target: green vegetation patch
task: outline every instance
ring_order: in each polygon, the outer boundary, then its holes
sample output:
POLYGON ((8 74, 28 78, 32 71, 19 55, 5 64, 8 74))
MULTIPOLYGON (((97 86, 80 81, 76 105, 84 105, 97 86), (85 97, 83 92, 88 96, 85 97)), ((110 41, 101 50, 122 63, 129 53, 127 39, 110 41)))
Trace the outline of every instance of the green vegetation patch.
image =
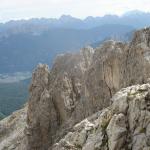
POLYGON ((0 120, 1 120, 6 117, 5 116, 4 114, 0 112, 0 120))
POLYGON ((21 108, 23 104, 25 104, 28 98, 28 88, 30 81, 30 79, 25 79, 27 80, 18 81, 20 82, 10 83, 1 83, 0 86, 0 112, 1 112, 5 115, 3 116, 7 116, 9 115, 16 110, 21 108))

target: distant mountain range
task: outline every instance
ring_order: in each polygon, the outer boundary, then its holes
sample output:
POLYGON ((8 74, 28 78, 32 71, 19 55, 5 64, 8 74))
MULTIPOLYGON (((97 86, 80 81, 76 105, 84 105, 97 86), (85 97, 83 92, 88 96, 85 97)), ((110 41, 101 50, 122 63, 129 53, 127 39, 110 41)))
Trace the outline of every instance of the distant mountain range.
POLYGON ((63 53, 67 51, 76 51, 81 48, 92 43, 103 40, 104 39, 111 36, 115 38, 120 38, 127 34, 126 33, 130 32, 135 29, 131 26, 123 25, 114 25, 108 24, 110 25, 105 25, 98 27, 90 29, 68 29, 60 28, 50 29, 39 34, 25 32, 14 34, 12 34, 6 37, 1 38, 0 41, 0 73, 23 72, 27 71, 31 71, 39 62, 43 63, 47 63, 51 65, 53 58, 58 54, 63 53))
POLYGON ((132 26, 135 28, 141 28, 144 26, 149 26, 150 22, 150 12, 144 12, 136 10, 133 11, 130 11, 121 16, 113 15, 106 15, 102 17, 94 17, 90 16, 82 20, 82 19, 75 18, 69 15, 62 15, 59 19, 53 18, 35 18, 27 20, 23 20, 13 21, 13 20, 3 24, 2 22, 0 25, 0 32, 4 32, 4 30, 7 34, 7 30, 9 32, 15 33, 20 32, 27 32, 28 29, 28 32, 38 32, 52 28, 63 28, 82 29, 88 29, 93 28, 107 24, 120 24, 125 25, 132 26), (18 27, 15 29, 13 28, 18 27))
POLYGON ((14 21, 10 21, 6 23, 1 23, 0 26, 0 73, 8 73, 26 71, 31 71, 39 62, 45 63, 52 64, 52 60, 57 54, 66 52, 67 51, 76 51, 81 48, 87 45, 91 45, 99 43, 106 39, 112 39, 123 40, 128 41, 132 36, 132 32, 138 28, 144 27, 150 25, 150 13, 146 13, 138 11, 133 11, 127 13, 120 17, 115 15, 106 15, 102 17, 88 17, 83 20, 64 15, 58 19, 44 19, 46 18, 38 19, 22 20, 14 21))

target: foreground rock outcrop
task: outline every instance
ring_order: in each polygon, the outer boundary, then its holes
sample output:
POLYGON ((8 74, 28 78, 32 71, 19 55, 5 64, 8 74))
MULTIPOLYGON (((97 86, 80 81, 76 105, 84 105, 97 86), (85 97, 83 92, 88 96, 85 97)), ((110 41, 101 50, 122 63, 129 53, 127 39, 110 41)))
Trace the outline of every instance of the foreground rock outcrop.
POLYGON ((10 116, 6 118, 1 121, 0 122, 0 150, 14 150, 12 149, 19 150, 26 149, 26 137, 24 133, 25 127, 27 126, 26 122, 27 114, 27 105, 22 109, 20 110, 15 112, 10 116))
MULTIPOLYGON (((122 89, 114 95, 111 99, 111 105, 103 110, 99 111, 72 127, 69 132, 64 135, 59 141, 50 147, 46 149, 51 150, 130 150, 128 149, 135 150, 150 150, 150 84, 149 84, 137 85, 128 87, 122 89)), ((19 111, 14 113, 12 116, 7 118, 0 122, 0 149, 3 150, 27 150, 27 139, 24 132, 26 125, 25 121, 26 115, 26 107, 19 111)))
MULTIPOLYGON (((74 149, 93 150, 98 149, 102 150, 108 149, 112 150, 135 149, 141 149, 145 147, 145 150, 148 150, 149 146, 149 109, 149 84, 140 86, 138 85, 124 89, 114 96, 113 95, 122 88, 137 84, 147 83, 149 81, 150 69, 150 29, 147 28, 136 32, 134 37, 131 43, 124 43, 113 41, 107 41, 99 47, 95 49, 88 47, 83 49, 78 53, 61 55, 57 57, 51 70, 49 70, 48 66, 40 64, 33 73, 31 86, 30 87, 30 96, 28 104, 27 117, 27 124, 24 130, 23 137, 24 140, 20 141, 21 150, 48 150, 74 149), (125 143, 126 147, 122 147, 125 143), (141 125, 144 121, 146 122, 141 125)), ((2 144, 0 140, 0 147, 2 144)))
POLYGON ((128 149, 137 150, 150 150, 150 84, 145 84, 143 85, 139 85, 133 86, 123 89, 114 95, 112 99, 112 104, 111 106, 96 113, 90 117, 77 124, 73 127, 72 131, 65 135, 63 139, 61 139, 58 143, 54 144, 52 150, 130 150, 128 149))

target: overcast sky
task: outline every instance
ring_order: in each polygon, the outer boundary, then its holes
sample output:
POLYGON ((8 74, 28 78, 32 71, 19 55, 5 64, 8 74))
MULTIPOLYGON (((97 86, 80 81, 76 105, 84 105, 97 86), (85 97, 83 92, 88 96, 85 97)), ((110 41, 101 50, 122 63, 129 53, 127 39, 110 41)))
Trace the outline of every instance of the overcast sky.
POLYGON ((150 0, 0 0, 0 22, 2 22, 14 19, 20 19, 24 18, 25 19, 38 17, 57 18, 64 14, 71 15, 75 17, 82 18, 84 18, 88 16, 102 16, 106 14, 116 14, 120 15, 127 11, 138 9, 138 10, 147 11, 145 12, 150 11, 150 0))

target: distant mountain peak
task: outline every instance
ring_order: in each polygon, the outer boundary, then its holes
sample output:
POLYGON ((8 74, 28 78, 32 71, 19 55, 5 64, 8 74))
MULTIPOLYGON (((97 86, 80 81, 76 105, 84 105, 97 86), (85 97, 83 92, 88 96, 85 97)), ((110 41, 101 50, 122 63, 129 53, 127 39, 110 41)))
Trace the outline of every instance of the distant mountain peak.
POLYGON ((71 15, 65 15, 65 14, 61 16, 60 19, 73 18, 71 15))
POLYGON ((145 12, 138 10, 132 10, 127 12, 122 16, 129 16, 142 15, 146 13, 147 12, 145 12))
POLYGON ((59 19, 59 20, 64 21, 71 21, 80 20, 80 19, 73 17, 70 15, 62 15, 59 19))

